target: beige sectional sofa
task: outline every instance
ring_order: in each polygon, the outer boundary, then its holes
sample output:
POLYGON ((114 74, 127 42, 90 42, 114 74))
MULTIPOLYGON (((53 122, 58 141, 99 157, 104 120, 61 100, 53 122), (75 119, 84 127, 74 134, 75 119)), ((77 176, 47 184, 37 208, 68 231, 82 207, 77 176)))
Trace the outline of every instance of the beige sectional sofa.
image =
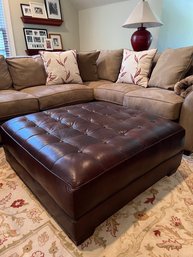
MULTIPOLYGON (((97 60, 89 63, 84 61, 84 54, 80 54, 77 59, 80 71, 86 70, 83 76, 83 84, 72 84, 46 85, 46 74, 43 62, 41 56, 5 58, 0 55, 0 121, 1 123, 13 117, 25 114, 77 103, 97 100, 110 102, 144 111, 147 111, 157 115, 180 123, 186 129, 185 146, 185 151, 193 152, 193 92, 189 93, 185 99, 178 95, 170 88, 165 88, 151 85, 146 88, 130 83, 116 83, 117 78, 120 70, 123 54, 123 50, 117 50, 101 51, 97 60)), ((157 62, 162 56, 157 54, 154 58, 150 75, 150 85, 155 79, 157 62)), ((190 65, 185 71, 182 78, 192 73, 192 66, 190 65)), ((181 60, 175 60, 176 63, 181 60)), ((165 78, 163 75, 163 82, 165 78)))

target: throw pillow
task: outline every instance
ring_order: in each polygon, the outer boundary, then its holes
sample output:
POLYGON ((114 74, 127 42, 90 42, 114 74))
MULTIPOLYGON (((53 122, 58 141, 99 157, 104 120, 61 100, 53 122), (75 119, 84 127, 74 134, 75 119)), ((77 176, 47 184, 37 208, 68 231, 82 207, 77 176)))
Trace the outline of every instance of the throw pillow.
POLYGON ((182 47, 184 48, 172 49, 167 49, 163 52, 158 60, 156 65, 152 73, 149 81, 148 86, 153 87, 157 87, 167 89, 173 89, 175 84, 176 83, 182 79, 183 79, 191 65, 192 61, 193 51, 193 47, 182 47))
POLYGON ((119 75, 118 79, 116 83, 131 83, 145 87, 147 87, 148 81, 148 76, 150 72, 152 64, 152 61, 155 55, 157 50, 155 49, 137 52, 126 49, 124 49, 123 56, 123 58, 119 75))
POLYGON ((80 73, 80 75, 83 81, 94 81, 98 80, 98 75, 96 61, 97 60, 100 53, 98 50, 97 52, 93 52, 77 53, 77 60, 80 73))
POLYGON ((100 54, 97 61, 98 73, 99 80, 100 79, 107 80, 114 82, 116 81, 119 73, 123 56, 123 50, 121 49, 117 49, 119 50, 104 50, 100 51, 100 54))
POLYGON ((37 56, 29 57, 10 57, 6 59, 13 82, 13 85, 16 90, 20 90, 29 87, 41 85, 45 85, 46 81, 46 75, 44 65, 42 59, 39 55, 35 55, 37 56))
POLYGON ((48 85, 52 85, 70 83, 82 83, 82 79, 81 79, 78 67, 76 56, 76 51, 74 50, 68 50, 70 51, 60 52, 55 52, 41 51, 40 53, 44 62, 45 69, 47 73, 47 79, 46 84, 48 85))

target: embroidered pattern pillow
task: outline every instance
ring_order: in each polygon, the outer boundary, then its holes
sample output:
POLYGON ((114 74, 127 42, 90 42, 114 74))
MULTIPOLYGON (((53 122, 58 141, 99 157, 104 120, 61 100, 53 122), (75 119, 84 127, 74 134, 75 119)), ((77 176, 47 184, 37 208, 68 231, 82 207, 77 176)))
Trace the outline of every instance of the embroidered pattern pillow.
POLYGON ((116 83, 131 83, 139 85, 145 87, 147 87, 148 81, 148 77, 151 67, 153 58, 155 55, 157 50, 155 49, 137 52, 126 49, 124 49, 123 56, 123 58, 119 75, 117 80, 116 83))
POLYGON ((45 69, 47 74, 47 79, 46 84, 49 85, 61 84, 70 83, 82 83, 82 81, 78 67, 76 56, 76 51, 74 50, 68 50, 70 51, 60 52, 55 52, 41 51, 40 53, 42 58, 44 62, 45 69))

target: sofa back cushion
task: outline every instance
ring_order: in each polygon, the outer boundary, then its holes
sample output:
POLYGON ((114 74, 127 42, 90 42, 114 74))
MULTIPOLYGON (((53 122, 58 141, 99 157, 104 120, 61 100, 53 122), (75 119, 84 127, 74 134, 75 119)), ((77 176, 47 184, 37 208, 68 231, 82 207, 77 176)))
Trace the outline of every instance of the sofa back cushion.
POLYGON ((42 59, 38 54, 37 56, 29 57, 19 57, 7 58, 6 60, 8 64, 9 70, 13 81, 13 85, 16 90, 20 90, 24 88, 30 87, 32 86, 45 85, 46 81, 46 75, 42 59))
POLYGON ((101 50, 97 61, 98 71, 98 75, 99 79, 109 80, 113 82, 114 82, 117 80, 121 65, 123 56, 123 49, 119 49, 117 50, 101 50))
POLYGON ((156 53, 152 61, 152 65, 150 70, 149 77, 149 79, 151 75, 153 70, 155 67, 159 58, 161 55, 161 53, 160 52, 156 52, 156 53))
POLYGON ((12 81, 8 68, 7 64, 5 60, 4 56, 0 55, 0 90, 8 89, 12 87, 12 81))
POLYGON ((191 66, 193 53, 193 47, 182 47, 184 48, 172 49, 167 49, 162 53, 157 62, 155 67, 152 72, 148 85, 151 87, 157 87, 167 89, 172 89, 174 88, 174 84, 179 81, 184 77, 191 66))
POLYGON ((98 80, 98 75, 97 66, 96 62, 100 53, 99 51, 95 52, 83 52, 77 53, 77 61, 80 73, 80 75, 83 81, 94 81, 98 80))

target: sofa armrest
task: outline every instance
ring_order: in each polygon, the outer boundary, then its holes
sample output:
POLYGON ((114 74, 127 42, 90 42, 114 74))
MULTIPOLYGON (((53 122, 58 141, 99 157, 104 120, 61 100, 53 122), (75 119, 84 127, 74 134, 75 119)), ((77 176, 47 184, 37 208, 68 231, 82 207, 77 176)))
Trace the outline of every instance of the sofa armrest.
POLYGON ((182 127, 184 127, 185 131, 186 131, 185 142, 185 150, 193 152, 193 92, 191 92, 185 99, 183 103, 180 116, 180 120, 179 122, 182 127))

